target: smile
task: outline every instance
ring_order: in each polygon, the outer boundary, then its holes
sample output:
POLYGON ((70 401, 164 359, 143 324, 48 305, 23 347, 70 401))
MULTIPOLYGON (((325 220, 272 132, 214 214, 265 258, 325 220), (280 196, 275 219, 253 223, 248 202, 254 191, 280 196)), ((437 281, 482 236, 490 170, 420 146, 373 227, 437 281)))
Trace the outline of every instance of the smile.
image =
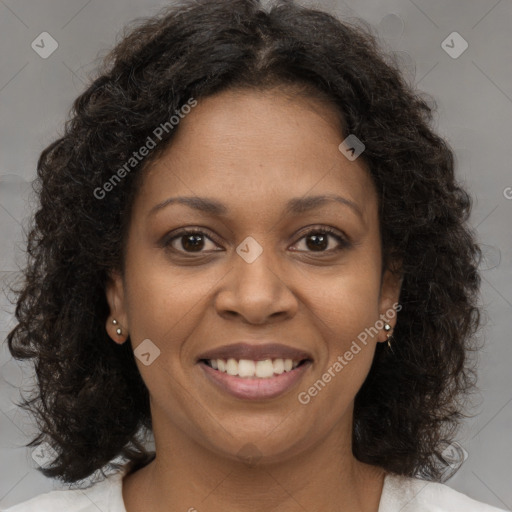
POLYGON ((285 372, 288 372, 297 367, 301 362, 297 360, 277 358, 273 360, 269 359, 261 361, 257 361, 245 359, 238 360, 231 358, 227 360, 221 359, 216 359, 206 360, 205 362, 214 369, 228 374, 234 376, 239 376, 245 378, 253 377, 262 378, 270 378, 275 375, 279 375, 285 372))
POLYGON ((277 358, 257 361, 253 360, 228 358, 230 359, 204 359, 199 361, 199 365, 208 379, 221 390, 241 399, 250 399, 254 400, 274 398, 288 390, 300 380, 311 364, 310 359, 297 360, 277 358))

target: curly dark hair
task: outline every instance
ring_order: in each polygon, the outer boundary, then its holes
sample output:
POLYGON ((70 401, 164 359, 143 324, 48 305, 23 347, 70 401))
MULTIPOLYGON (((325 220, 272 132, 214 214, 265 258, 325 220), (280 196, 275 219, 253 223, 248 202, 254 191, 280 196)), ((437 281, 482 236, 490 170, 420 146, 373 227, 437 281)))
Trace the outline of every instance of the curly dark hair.
POLYGON ((278 87, 326 102, 342 117, 343 129, 340 140, 353 133, 367 146, 361 157, 370 170, 378 195, 383 267, 402 274, 401 308, 391 350, 379 342, 370 371, 355 399, 352 447, 355 458, 394 473, 440 481, 447 465, 442 454, 466 415, 467 398, 476 382, 476 369, 469 352, 476 352, 476 335, 482 320, 478 303, 481 251, 468 221, 472 204, 471 197, 454 178, 454 155, 448 144, 431 129, 434 109, 427 95, 413 90, 394 57, 382 49, 375 34, 360 20, 342 21, 330 13, 281 0, 264 9, 258 0, 197 0, 177 3, 149 18, 136 19, 102 62, 88 89, 75 100, 63 135, 41 152, 34 186, 40 202, 29 229, 23 285, 16 290, 16 326, 8 335, 9 350, 15 359, 34 359, 37 379, 36 394, 17 405, 29 410, 37 420, 39 434, 27 446, 48 442, 58 455, 51 466, 38 469, 46 476, 74 483, 107 466, 119 468, 112 460, 118 458, 135 468, 147 464, 155 455, 142 441, 141 432, 152 433, 148 391, 138 370, 130 343, 114 344, 104 329, 109 310, 105 292, 110 270, 124 271, 125 244, 133 200, 142 182, 144 169, 164 151, 180 126, 163 134, 161 143, 112 188, 106 201, 98 199, 98 191, 155 131, 191 98, 200 99, 232 88, 263 89, 278 87))

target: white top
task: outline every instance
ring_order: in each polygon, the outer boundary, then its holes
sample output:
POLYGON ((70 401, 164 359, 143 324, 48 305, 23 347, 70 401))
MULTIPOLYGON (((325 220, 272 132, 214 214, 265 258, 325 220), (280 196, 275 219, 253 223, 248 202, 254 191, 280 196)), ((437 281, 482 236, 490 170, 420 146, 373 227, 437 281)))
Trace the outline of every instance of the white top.
MULTIPOLYGON (((385 478, 378 512, 507 512, 503 509, 499 509, 475 500, 440 483, 430 482, 424 480, 387 473, 385 478)), ((83 512, 126 512, 122 494, 122 479, 127 470, 126 466, 124 469, 112 474, 103 480, 86 489, 72 489, 54 490, 40 495, 7 509, 0 509, 0 512, 83 512)))

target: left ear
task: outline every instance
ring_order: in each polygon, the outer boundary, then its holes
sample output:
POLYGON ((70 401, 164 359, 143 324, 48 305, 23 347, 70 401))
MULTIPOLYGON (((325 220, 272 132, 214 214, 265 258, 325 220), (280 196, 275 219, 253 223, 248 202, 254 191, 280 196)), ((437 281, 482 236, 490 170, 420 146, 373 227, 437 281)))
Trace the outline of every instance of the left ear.
MULTIPOLYGON (((390 332, 392 334, 397 321, 397 306, 398 306, 403 276, 397 265, 395 265, 386 269, 383 276, 382 281, 379 303, 379 318, 388 323, 392 329, 390 332)), ((388 340, 386 331, 381 330, 378 337, 378 341, 386 342, 388 340)))
POLYGON ((116 271, 110 272, 108 281, 106 287, 106 296, 110 310, 110 314, 107 320, 105 327, 109 335, 114 342, 121 344, 125 342, 128 336, 128 322, 125 305, 125 299, 123 282, 121 274, 116 271), (118 329, 122 332, 118 334, 118 329), (113 320, 117 321, 114 325, 113 320))

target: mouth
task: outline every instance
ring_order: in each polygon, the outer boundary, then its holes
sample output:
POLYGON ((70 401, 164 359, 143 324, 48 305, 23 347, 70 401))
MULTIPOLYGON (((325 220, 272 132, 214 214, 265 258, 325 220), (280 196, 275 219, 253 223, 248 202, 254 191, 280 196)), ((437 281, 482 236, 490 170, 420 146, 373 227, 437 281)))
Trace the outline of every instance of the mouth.
POLYGON ((308 358, 297 360, 279 358, 273 359, 255 360, 227 358, 229 359, 199 359, 199 365, 207 379, 221 391, 237 398, 245 400, 264 400, 277 397, 288 391, 298 383, 312 363, 312 360, 308 358))
POLYGON ((272 342, 262 343, 246 342, 243 341, 211 349, 199 355, 197 362, 199 367, 208 380, 220 391, 245 400, 262 400, 276 397, 290 390, 304 375, 313 362, 313 357, 309 352, 286 345, 272 342))

